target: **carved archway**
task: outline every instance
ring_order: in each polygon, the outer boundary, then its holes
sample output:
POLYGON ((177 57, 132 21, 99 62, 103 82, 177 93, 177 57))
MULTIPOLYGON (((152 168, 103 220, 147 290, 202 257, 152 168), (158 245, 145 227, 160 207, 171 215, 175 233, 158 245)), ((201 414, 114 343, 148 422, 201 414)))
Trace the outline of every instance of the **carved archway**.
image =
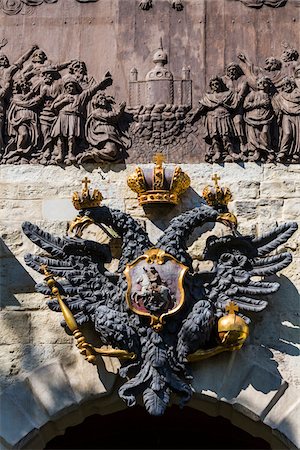
MULTIPOLYGON (((102 370, 98 374, 97 367, 85 366, 85 362, 78 358, 77 363, 70 366, 64 365, 59 360, 53 360, 47 364, 38 368, 3 392, 1 398, 1 441, 3 448, 20 448, 25 449, 42 448, 54 437, 65 432, 67 427, 76 425, 92 414, 108 414, 126 408, 117 395, 117 377, 115 373, 102 370)), ((233 424, 253 435, 265 439, 274 448, 297 448, 297 409, 299 405, 295 389, 258 364, 254 363, 250 357, 251 347, 228 358, 221 355, 212 361, 197 365, 194 369, 194 383, 195 394, 189 406, 213 416, 222 416, 229 419, 233 424), (255 378, 263 380, 273 389, 264 393, 253 386, 255 378), (226 385, 224 378, 235 372, 239 368, 239 376, 226 385), (247 385, 242 381, 246 379, 247 385)))

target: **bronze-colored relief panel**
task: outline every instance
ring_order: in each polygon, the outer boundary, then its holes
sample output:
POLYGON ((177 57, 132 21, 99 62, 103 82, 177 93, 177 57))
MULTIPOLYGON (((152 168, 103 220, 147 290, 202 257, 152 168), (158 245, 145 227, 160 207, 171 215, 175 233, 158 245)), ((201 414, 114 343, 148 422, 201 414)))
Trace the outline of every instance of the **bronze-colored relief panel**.
POLYGON ((167 0, 152 3, 152 7, 144 9, 138 0, 103 0, 95 2, 68 0, 61 2, 19 1, 30 8, 30 15, 26 9, 15 15, 0 14, 3 53, 0 59, 1 111, 1 163, 75 164, 106 161, 150 162, 157 151, 163 151, 170 162, 274 161, 291 163, 299 161, 300 145, 299 140, 300 118, 299 9, 295 0, 280 2, 264 1, 261 8, 250 8, 255 2, 233 0, 184 0, 182 8, 167 0), (110 83, 97 83, 109 69, 110 83))

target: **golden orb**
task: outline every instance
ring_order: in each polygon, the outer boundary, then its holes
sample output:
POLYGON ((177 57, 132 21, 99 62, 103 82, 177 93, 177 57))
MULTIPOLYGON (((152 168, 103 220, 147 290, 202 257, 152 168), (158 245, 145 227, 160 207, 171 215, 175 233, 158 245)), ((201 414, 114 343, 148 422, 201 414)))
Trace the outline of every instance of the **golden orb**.
POLYGON ((239 316, 234 313, 230 313, 222 317, 218 321, 218 335, 221 342, 221 345, 225 346, 238 345, 242 345, 245 341, 249 335, 249 328, 245 321, 239 316))

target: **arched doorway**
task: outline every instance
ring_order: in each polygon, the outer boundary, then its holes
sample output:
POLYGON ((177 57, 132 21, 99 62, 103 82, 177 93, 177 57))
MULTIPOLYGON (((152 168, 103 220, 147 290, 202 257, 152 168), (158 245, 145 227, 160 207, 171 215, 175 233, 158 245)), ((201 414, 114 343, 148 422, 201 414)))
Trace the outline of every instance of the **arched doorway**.
POLYGON ((212 417, 200 411, 186 406, 183 410, 174 405, 168 409, 163 417, 152 417, 142 407, 138 406, 106 415, 95 414, 86 418, 81 424, 67 428, 64 435, 56 437, 47 443, 45 449, 271 449, 270 445, 265 440, 255 437, 235 426, 227 419, 223 417, 212 417))

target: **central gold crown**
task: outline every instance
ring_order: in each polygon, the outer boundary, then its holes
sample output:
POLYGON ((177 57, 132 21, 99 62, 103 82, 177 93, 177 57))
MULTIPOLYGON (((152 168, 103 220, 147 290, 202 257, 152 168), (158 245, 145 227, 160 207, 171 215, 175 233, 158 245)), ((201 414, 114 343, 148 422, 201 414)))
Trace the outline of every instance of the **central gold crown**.
POLYGON ((75 208, 75 209, 80 210, 99 206, 103 198, 103 197, 100 191, 96 189, 95 188, 93 192, 91 195, 89 190, 88 185, 91 181, 86 177, 82 180, 83 186, 81 194, 80 195, 77 191, 73 193, 72 201, 75 208))
POLYGON ((211 177, 214 182, 214 187, 206 186, 203 191, 202 195, 208 205, 213 207, 218 210, 219 209, 223 210, 227 208, 228 203, 232 200, 232 194, 229 188, 225 187, 220 187, 218 183, 219 178, 216 174, 211 177))
POLYGON ((153 167, 148 167, 144 169, 137 167, 134 173, 129 176, 127 181, 129 188, 138 194, 138 200, 140 205, 153 204, 178 204, 181 196, 188 188, 190 185, 190 179, 188 175, 182 171, 181 167, 173 167, 167 166, 163 167, 163 162, 166 160, 163 154, 160 153, 155 155, 153 161, 156 165, 153 167))

